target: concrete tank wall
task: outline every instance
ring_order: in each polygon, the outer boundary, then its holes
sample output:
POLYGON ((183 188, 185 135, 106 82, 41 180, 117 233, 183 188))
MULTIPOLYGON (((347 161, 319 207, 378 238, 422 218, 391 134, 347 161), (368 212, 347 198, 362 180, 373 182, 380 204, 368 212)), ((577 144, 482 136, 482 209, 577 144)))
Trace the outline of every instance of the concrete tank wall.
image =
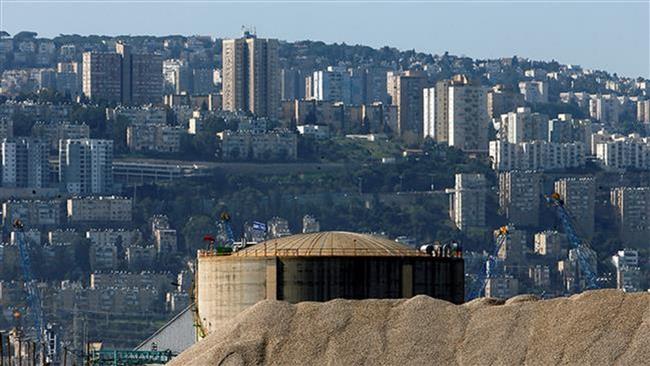
POLYGON ((208 334, 222 322, 230 319, 247 308, 264 299, 276 299, 295 303, 303 301, 325 301, 338 298, 356 299, 377 298, 405 298, 423 294, 461 304, 464 298, 464 275, 463 260, 459 258, 438 258, 419 256, 410 257, 386 256, 375 257, 359 256, 345 256, 339 257, 321 256, 285 257, 221 256, 199 256, 197 299, 201 321, 208 334))
POLYGON ((204 329, 209 333, 220 323, 233 317, 243 310, 266 298, 266 258, 230 257, 214 257, 200 257, 198 265, 198 277, 197 300, 199 308, 199 312, 204 329))
POLYGON ((325 301, 337 298, 357 299, 376 298, 403 298, 423 294, 461 304, 464 298, 464 269, 462 260, 449 258, 413 257, 409 258, 395 257, 281 257, 278 262, 277 277, 277 299, 294 303, 302 301, 325 301))

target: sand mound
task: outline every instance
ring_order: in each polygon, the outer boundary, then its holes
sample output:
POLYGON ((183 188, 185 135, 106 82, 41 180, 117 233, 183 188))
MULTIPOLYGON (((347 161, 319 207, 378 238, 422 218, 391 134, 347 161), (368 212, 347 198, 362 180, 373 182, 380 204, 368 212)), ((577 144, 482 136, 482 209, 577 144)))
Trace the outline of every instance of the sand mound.
POLYGON ((453 365, 548 365, 567 364, 576 365, 647 364, 650 359, 650 293, 628 294, 613 290, 599 290, 567 298, 539 301, 534 297, 523 296, 505 303, 491 300, 477 300, 465 305, 457 305, 420 295, 408 300, 366 300, 360 301, 336 300, 325 303, 303 303, 295 305, 274 301, 264 301, 245 311, 203 340, 174 359, 169 366, 248 365, 417 365, 430 364, 453 365))

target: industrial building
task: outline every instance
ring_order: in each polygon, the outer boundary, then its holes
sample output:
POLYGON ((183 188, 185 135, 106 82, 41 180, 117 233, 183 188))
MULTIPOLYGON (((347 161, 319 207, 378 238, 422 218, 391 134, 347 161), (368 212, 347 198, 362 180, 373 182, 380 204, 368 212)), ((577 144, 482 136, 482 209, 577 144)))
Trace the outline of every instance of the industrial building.
POLYGON ((319 232, 272 239, 233 253, 218 253, 214 251, 200 251, 198 255, 197 293, 199 325, 206 334, 215 329, 219 324, 258 302, 267 299, 287 301, 291 303, 306 301, 326 301, 337 298, 354 299, 379 298, 408 298, 416 295, 423 294, 461 304, 464 298, 464 274, 463 261, 459 254, 452 256, 432 256, 387 239, 370 235, 344 232, 319 232))

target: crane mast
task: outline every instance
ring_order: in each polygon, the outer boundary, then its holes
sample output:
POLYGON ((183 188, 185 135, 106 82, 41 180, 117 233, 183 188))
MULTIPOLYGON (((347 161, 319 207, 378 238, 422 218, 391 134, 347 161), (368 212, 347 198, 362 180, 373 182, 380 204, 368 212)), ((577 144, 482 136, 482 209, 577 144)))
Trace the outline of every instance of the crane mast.
POLYGON ((36 334, 37 344, 40 345, 41 343, 43 328, 43 314, 40 296, 35 281, 33 280, 31 262, 28 249, 25 238, 24 225, 21 220, 17 219, 13 222, 13 227, 16 233, 16 239, 21 260, 21 264, 27 295, 28 305, 31 311, 34 322, 35 334, 36 334))
POLYGON ((469 294, 468 301, 479 297, 486 287, 487 281, 491 276, 490 270, 495 257, 497 257, 499 251, 503 245, 504 245, 508 235, 508 228, 505 226, 499 228, 499 232, 496 238, 493 253, 489 254, 486 260, 483 265, 475 286, 474 290, 469 294))

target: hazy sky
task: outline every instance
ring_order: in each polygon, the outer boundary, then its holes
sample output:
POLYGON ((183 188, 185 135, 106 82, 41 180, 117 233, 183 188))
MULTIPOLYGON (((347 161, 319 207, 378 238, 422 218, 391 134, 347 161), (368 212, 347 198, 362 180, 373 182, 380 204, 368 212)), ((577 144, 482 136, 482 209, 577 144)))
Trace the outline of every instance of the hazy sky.
POLYGON ((22 30, 36 31, 41 36, 55 36, 59 34, 148 34, 155 35, 178 34, 188 35, 197 34, 225 37, 239 36, 241 25, 255 25, 259 36, 293 41, 307 39, 368 45, 378 47, 386 45, 438 54, 445 52, 479 58, 510 56, 514 55, 545 60, 555 59, 563 63, 579 64, 584 67, 602 69, 628 76, 650 78, 650 0, 586 1, 492 1, 456 2, 444 0, 372 1, 359 0, 352 2, 340 0, 275 1, 171 0, 152 1, 100 0, 0 0, 2 11, 2 28, 12 34, 22 30))

